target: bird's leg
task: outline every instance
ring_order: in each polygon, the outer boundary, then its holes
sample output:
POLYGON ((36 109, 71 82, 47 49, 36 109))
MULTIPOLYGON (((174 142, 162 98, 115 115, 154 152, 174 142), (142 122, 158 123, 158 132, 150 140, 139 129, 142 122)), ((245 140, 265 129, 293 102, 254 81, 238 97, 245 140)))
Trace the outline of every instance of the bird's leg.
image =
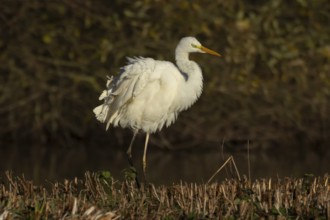
POLYGON ((149 139, 149 133, 147 133, 146 136, 144 149, 143 160, 143 170, 145 181, 146 179, 146 168, 147 164, 146 159, 147 148, 149 139))
POLYGON ((134 167, 132 159, 132 147, 135 139, 138 132, 138 130, 134 130, 134 133, 131 141, 126 153, 127 153, 128 159, 130 166, 134 167))
POLYGON ((135 139, 138 132, 138 130, 134 130, 134 133, 131 141, 126 153, 127 153, 129 163, 132 169, 133 167, 135 175, 135 180, 138 188, 140 188, 140 184, 136 170, 133 164, 132 155, 132 147, 135 139))

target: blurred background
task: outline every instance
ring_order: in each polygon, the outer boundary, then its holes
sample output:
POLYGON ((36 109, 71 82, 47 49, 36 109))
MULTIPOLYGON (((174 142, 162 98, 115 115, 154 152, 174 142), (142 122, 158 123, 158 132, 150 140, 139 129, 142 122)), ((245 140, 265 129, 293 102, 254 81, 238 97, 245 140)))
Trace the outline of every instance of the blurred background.
MULTIPOLYGON (((114 0, 110 1, 78 0, 48 1, 26 0, 3 0, 0 9, 0 139, 0 171, 11 170, 37 182, 60 180, 64 178, 82 177, 85 171, 109 170, 115 178, 122 179, 128 166, 125 153, 133 133, 129 129, 111 128, 107 131, 94 117, 92 109, 99 104, 98 98, 105 85, 106 75, 115 75, 126 62, 125 56, 149 56, 157 59, 174 61, 174 49, 182 36, 195 36, 206 46, 222 54, 222 58, 198 54, 194 54, 190 57, 201 65, 204 73, 204 91, 199 101, 188 110, 180 114, 176 123, 151 137, 148 155, 148 169, 149 181, 164 184, 181 181, 206 182, 231 154, 242 176, 248 174, 248 160, 251 164, 251 177, 299 176, 309 173, 320 175, 330 171, 330 27, 330 3, 326 0, 242 0, 190 1, 114 0)), ((141 133, 136 140, 133 155, 136 166, 140 169, 145 135, 141 133)), ((218 180, 233 176, 228 166, 227 172, 223 171, 217 176, 218 180)))

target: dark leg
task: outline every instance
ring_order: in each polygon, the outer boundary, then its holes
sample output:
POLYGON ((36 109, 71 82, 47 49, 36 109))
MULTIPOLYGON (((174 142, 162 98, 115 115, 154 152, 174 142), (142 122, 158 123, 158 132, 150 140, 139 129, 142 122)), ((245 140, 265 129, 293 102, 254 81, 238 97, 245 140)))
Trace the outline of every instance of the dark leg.
POLYGON ((134 170, 135 174, 135 180, 138 188, 140 188, 140 181, 139 183, 137 172, 134 166, 132 158, 132 149, 134 141, 138 132, 138 130, 134 130, 134 133, 131 141, 126 153, 127 153, 129 163, 132 169, 134 170))
POLYGON ((135 139, 138 132, 138 130, 134 130, 134 133, 131 141, 126 153, 127 153, 128 159, 130 166, 134 167, 132 159, 132 147, 135 139))

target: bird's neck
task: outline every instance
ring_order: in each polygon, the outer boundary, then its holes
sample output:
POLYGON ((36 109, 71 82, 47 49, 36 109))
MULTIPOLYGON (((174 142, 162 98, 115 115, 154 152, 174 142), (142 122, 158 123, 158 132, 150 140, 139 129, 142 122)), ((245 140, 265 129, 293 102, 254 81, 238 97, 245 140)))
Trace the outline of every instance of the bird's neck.
POLYGON ((175 58, 177 62, 181 60, 182 61, 189 61, 189 53, 186 52, 181 50, 180 48, 177 48, 175 54, 175 58))
POLYGON ((181 73, 182 77, 181 86, 180 84, 177 100, 180 104, 182 107, 181 111, 186 109, 196 102, 196 101, 200 96, 202 92, 203 83, 203 79, 202 72, 200 68, 196 62, 189 60, 189 54, 187 53, 180 53, 180 51, 176 51, 176 62, 177 66, 181 73))

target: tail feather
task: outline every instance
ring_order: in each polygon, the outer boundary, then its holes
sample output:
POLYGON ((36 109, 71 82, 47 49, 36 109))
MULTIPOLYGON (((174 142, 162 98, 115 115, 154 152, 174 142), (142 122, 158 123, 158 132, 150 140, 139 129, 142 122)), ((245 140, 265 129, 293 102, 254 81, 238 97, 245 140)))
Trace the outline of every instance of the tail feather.
POLYGON ((101 105, 100 105, 93 109, 93 111, 97 119, 98 120, 103 123, 104 123, 107 117, 108 109, 109 111, 109 106, 103 104, 101 105))
POLYGON ((108 95, 107 89, 106 91, 105 89, 99 97, 99 100, 101 100, 105 99, 108 95))

